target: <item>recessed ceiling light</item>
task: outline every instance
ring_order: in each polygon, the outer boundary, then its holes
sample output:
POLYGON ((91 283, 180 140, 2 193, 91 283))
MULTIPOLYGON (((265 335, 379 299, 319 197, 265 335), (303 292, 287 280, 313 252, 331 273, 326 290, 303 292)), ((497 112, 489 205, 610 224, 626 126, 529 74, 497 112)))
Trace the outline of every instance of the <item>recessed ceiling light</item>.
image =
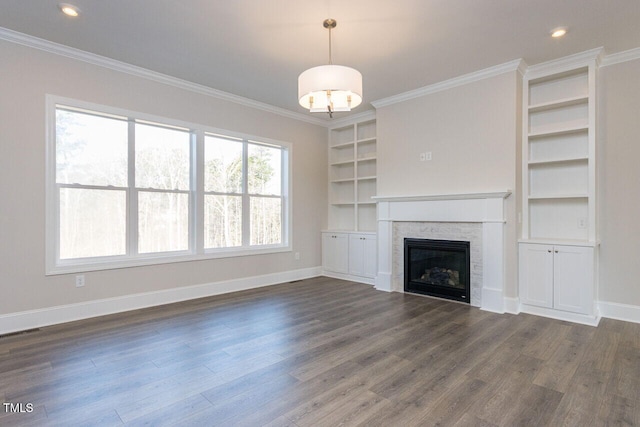
POLYGON ((567 33, 567 28, 563 27, 560 27, 555 29, 551 32, 551 36, 554 38, 559 38, 563 36, 567 33))
POLYGON ((76 6, 70 4, 64 3, 60 3, 59 6, 60 10, 66 15, 72 17, 76 17, 79 15, 80 11, 76 6))

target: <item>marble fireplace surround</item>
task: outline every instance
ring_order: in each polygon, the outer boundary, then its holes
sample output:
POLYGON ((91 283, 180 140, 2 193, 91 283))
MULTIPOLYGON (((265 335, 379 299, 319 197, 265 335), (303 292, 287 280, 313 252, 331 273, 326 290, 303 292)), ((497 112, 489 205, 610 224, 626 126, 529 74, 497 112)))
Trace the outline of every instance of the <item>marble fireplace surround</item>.
POLYGON ((505 313, 504 283, 505 243, 504 233, 505 219, 505 199, 511 194, 510 190, 502 192, 398 197, 376 197, 378 220, 378 269, 375 285, 376 289, 389 292, 403 292, 404 279, 403 262, 403 241, 404 237, 470 241, 471 249, 471 305, 477 306, 484 310, 500 313, 505 313))

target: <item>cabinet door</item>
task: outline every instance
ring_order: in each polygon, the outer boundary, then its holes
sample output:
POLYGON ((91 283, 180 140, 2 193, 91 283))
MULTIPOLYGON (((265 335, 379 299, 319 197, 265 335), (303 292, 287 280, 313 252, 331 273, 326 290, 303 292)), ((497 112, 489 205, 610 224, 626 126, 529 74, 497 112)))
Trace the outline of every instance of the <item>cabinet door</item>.
POLYGON ((584 314, 592 314, 594 301, 594 249, 590 247, 568 246, 554 246, 554 309, 584 314))
POLYGON ((351 234, 349 240, 349 274, 365 277, 374 278, 377 273, 377 246, 375 237, 365 234, 351 234))
POLYGON ((364 249, 363 247, 364 259, 363 268, 365 277, 374 278, 377 276, 377 238, 373 236, 367 236, 364 241, 364 249))
POLYGON ((553 246, 537 244, 519 244, 519 280, 521 303, 549 308, 553 308, 553 289, 554 271, 553 246))
POLYGON ((341 273, 348 273, 348 238, 346 233, 323 233, 322 238, 322 248, 323 268, 326 270, 341 273))

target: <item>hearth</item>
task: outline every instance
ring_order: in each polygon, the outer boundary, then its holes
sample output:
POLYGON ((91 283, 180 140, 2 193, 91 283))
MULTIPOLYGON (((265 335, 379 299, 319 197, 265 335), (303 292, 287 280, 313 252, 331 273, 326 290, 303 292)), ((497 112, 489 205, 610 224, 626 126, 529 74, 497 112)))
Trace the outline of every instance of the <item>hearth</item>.
POLYGON ((458 241, 404 238, 404 288, 405 292, 422 294, 470 303, 470 241, 458 241))

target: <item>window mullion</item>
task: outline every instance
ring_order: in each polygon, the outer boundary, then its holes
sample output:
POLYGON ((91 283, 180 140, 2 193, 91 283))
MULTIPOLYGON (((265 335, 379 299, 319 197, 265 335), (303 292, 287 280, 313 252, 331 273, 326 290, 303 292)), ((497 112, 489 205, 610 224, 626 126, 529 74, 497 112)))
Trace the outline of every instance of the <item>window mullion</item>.
POLYGON ((289 179, 289 153, 280 147, 280 152, 281 160, 280 164, 281 170, 281 183, 280 181, 281 195, 281 244, 288 244, 289 240, 289 223, 291 220, 289 213, 289 194, 291 181, 289 179))
POLYGON ((204 132, 201 130, 197 130, 192 133, 191 155, 191 192, 190 205, 192 209, 190 228, 190 241, 192 245, 192 252, 197 253, 204 253, 204 132))
POLYGON ((250 201, 248 185, 248 171, 249 167, 248 154, 248 144, 246 140, 243 141, 242 176, 242 246, 246 247, 250 246, 250 201))
POLYGON ((128 244, 127 253, 130 255, 138 255, 138 192, 135 186, 135 120, 131 118, 128 121, 128 184, 127 199, 128 203, 127 234, 127 240, 128 244))

